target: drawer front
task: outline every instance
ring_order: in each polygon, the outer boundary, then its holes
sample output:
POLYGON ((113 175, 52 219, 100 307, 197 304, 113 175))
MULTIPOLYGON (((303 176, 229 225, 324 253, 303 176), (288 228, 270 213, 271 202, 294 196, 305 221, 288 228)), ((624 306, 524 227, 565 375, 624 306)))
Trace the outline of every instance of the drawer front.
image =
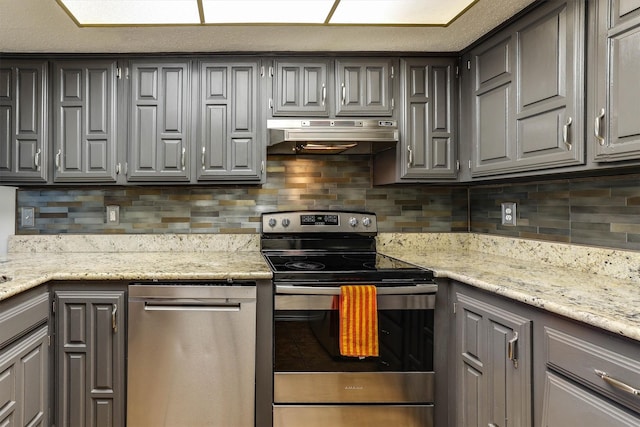
POLYGON ((548 427, 566 427, 570 426, 591 427, 634 427, 640 425, 640 418, 612 404, 595 394, 589 392, 571 382, 551 373, 547 372, 545 382, 545 389, 542 420, 542 425, 548 427))
POLYGON ((634 390, 640 390, 640 343, 636 351, 619 350, 616 348, 619 343, 611 338, 611 346, 605 348, 583 339, 552 328, 546 327, 545 332, 546 363, 549 368, 560 372, 605 396, 640 413, 640 396, 634 394, 634 390))
POLYGON ((41 294, 20 303, 14 305, 12 300, 4 301, 0 307, 0 347, 21 335, 26 331, 44 322, 48 319, 49 311, 49 294, 46 292, 41 294))

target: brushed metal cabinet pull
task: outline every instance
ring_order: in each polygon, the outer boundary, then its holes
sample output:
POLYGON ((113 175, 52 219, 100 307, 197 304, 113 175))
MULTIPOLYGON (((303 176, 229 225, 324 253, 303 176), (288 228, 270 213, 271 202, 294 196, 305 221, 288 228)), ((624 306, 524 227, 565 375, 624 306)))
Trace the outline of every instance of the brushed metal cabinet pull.
POLYGON ((184 171, 186 167, 186 148, 184 147, 182 148, 181 159, 181 169, 184 171))
POLYGON ((508 341, 507 350, 507 355, 509 359, 513 362, 515 368, 517 369, 518 367, 518 355, 517 342, 519 337, 517 332, 514 332, 514 337, 510 340, 508 341))
POLYGON ((596 375, 610 385, 618 389, 636 396, 640 396, 640 390, 610 376, 606 372, 595 369, 594 371, 596 375))
POLYGON ((112 329, 114 333, 117 333, 117 308, 118 310, 117 304, 112 304, 112 329))
POLYGON ((568 117, 567 121, 566 122, 563 127, 563 141, 564 143, 567 147, 569 151, 572 149, 572 144, 569 140, 569 128, 572 124, 572 117, 568 117))
POLYGON ((55 163, 56 169, 60 172, 62 172, 61 167, 61 153, 62 155, 61 149, 59 149, 56 154, 55 159, 55 163))
POLYGON ((205 170, 206 168, 205 160, 206 152, 206 147, 204 146, 202 147, 201 160, 201 164, 202 170, 205 170))
POLYGON ((40 160, 41 150, 39 147, 34 156, 34 165, 39 172, 40 169, 40 160))
POLYGON ((412 149, 410 145, 407 146, 408 152, 408 166, 410 169, 413 165, 413 153, 412 149))
POLYGON ((342 83, 341 86, 341 105, 345 105, 346 103, 346 88, 344 83, 342 83))
POLYGON ((326 87, 324 83, 322 85, 322 98, 321 102, 322 106, 325 106, 326 96, 326 87))
POLYGON ((602 136, 601 131, 601 123, 605 116, 605 110, 606 109, 602 108, 599 115, 595 118, 594 127, 594 133, 596 138, 601 146, 605 146, 605 138, 602 136))

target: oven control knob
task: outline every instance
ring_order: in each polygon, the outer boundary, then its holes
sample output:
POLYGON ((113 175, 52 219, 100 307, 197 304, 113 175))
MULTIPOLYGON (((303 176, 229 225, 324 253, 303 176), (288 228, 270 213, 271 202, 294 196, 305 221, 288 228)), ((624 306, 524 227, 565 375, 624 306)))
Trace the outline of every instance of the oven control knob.
POLYGON ((364 227, 367 227, 371 226, 371 219, 369 217, 365 217, 362 219, 362 223, 364 227))
POLYGON ((273 228, 274 227, 277 225, 277 222, 275 218, 270 218, 268 222, 268 225, 273 228))
POLYGON ((282 226, 286 228, 287 227, 290 225, 290 220, 287 218, 283 218, 282 221, 282 226))
POLYGON ((351 217, 348 222, 351 227, 356 227, 358 225, 358 221, 357 218, 353 217, 351 217))

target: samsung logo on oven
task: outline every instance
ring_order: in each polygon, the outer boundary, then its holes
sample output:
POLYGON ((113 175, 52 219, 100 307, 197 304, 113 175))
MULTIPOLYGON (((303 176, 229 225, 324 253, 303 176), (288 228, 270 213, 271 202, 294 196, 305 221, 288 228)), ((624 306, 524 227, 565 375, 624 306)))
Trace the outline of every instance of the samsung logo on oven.
POLYGON ((349 385, 344 387, 344 390, 363 390, 364 388, 364 386, 349 385))

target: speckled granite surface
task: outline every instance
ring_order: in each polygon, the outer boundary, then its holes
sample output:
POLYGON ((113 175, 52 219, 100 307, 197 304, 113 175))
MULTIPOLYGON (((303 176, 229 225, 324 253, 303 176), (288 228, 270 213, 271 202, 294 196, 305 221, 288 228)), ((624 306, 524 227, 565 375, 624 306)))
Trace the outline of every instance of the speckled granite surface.
POLYGON ((454 279, 525 303, 635 339, 640 341, 640 253, 557 244, 540 244, 544 242, 480 235, 450 234, 410 236, 406 234, 384 234, 379 237, 378 250, 383 253, 400 258, 408 262, 434 270, 436 276, 454 279))
POLYGON ((213 235, 193 236, 173 235, 151 236, 77 236, 14 236, 10 239, 9 252, 6 259, 0 260, 0 283, 2 276, 12 279, 0 284, 0 300, 4 299, 51 280, 90 280, 217 279, 258 280, 271 278, 271 272, 259 251, 259 237, 255 235, 213 235))
MULTIPOLYGON (((378 238, 378 251, 433 270, 437 276, 450 278, 580 321, 635 339, 640 341, 640 252, 613 250, 475 234, 435 233, 418 234, 400 233, 381 233, 378 238)), ((50 280, 117 280, 160 279, 225 279, 230 277, 238 279, 269 279, 272 273, 259 253, 259 235, 140 235, 96 236, 15 236, 10 240, 8 260, 0 260, 0 276, 15 278, 7 283, 0 283, 0 300, 50 280)))

